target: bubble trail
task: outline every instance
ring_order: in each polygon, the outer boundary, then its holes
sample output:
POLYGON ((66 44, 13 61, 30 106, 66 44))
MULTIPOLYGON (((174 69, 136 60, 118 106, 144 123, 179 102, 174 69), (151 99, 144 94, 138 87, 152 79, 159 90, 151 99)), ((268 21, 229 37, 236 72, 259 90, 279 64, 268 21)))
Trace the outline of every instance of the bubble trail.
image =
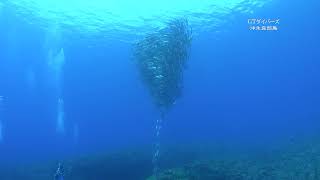
POLYGON ((161 116, 161 118, 157 120, 156 119, 155 130, 155 137, 154 152, 152 161, 153 165, 153 173, 156 178, 158 178, 159 170, 159 166, 160 150, 160 133, 162 126, 163 116, 161 116))

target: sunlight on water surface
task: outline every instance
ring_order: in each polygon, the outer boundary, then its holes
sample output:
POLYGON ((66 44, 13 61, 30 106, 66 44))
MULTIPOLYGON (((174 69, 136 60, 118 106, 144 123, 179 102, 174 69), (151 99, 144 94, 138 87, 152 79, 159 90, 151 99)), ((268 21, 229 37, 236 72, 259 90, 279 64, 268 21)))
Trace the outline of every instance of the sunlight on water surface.
POLYGON ((210 30, 214 29, 227 20, 229 15, 235 12, 247 13, 251 13, 257 8, 262 6, 270 0, 200 0, 173 0, 138 0, 134 1, 122 0, 68 0, 14 0, 6 2, 6 4, 19 12, 17 13, 29 21, 35 21, 45 26, 58 23, 66 27, 73 32, 78 32, 94 34, 105 32, 121 34, 121 33, 138 35, 148 32, 152 29, 161 27, 167 20, 176 17, 187 17, 197 33, 201 31, 210 30))

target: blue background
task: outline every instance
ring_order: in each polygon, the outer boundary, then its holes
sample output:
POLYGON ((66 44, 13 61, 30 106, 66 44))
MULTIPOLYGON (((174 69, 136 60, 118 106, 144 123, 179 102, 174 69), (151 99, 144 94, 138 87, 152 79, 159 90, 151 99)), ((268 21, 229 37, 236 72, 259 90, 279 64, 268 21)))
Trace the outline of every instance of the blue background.
MULTIPOLYGON (((319 37, 320 27, 317 1, 295 2, 284 1, 272 3, 258 10, 252 15, 233 13, 221 27, 222 31, 203 32, 195 36, 192 43, 191 56, 185 73, 183 95, 165 117, 161 134, 161 142, 163 146, 173 144, 204 144, 221 145, 228 148, 246 151, 266 150, 278 147, 295 139, 311 138, 319 133, 320 102, 320 54, 319 37), (279 30, 271 32, 248 31, 247 19, 256 18, 280 18, 279 30)), ((159 115, 146 88, 140 80, 138 72, 132 57, 132 43, 114 40, 105 45, 98 44, 88 47, 93 41, 76 38, 64 45, 66 62, 63 73, 63 94, 65 105, 66 134, 60 135, 55 132, 56 114, 56 100, 50 84, 50 76, 46 68, 46 53, 42 49, 46 32, 36 24, 27 23, 15 15, 14 9, 8 8, 0 19, 0 95, 4 96, 4 140, 0 145, 0 162, 31 161, 42 159, 53 159, 90 152, 110 152, 126 148, 150 148, 154 142, 155 122, 159 115), (26 78, 26 68, 32 68, 35 74, 35 88, 30 91, 26 78), (73 139, 72 127, 75 122, 79 125, 79 138, 76 144, 73 139)))

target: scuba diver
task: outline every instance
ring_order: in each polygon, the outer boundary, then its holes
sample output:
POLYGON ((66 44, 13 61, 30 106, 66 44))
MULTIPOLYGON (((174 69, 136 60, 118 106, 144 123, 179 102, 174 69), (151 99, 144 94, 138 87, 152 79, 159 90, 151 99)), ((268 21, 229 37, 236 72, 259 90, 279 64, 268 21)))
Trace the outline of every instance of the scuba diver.
POLYGON ((54 180, 64 180, 64 172, 63 167, 61 163, 59 163, 58 168, 55 174, 54 175, 54 180))

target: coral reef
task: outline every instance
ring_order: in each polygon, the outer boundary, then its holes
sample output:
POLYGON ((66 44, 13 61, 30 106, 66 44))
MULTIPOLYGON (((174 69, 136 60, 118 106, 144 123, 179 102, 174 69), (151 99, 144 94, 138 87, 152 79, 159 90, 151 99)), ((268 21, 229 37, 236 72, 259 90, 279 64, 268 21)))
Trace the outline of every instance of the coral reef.
MULTIPOLYGON (((116 180, 210 180, 320 180, 320 146, 318 142, 312 142, 314 143, 296 144, 279 150, 260 152, 254 150, 243 154, 235 151, 229 152, 223 156, 212 149, 206 154, 202 151, 197 151, 197 147, 180 147, 176 149, 172 147, 163 150, 162 157, 159 162, 161 166, 157 179, 152 175, 152 156, 149 149, 134 151, 129 150, 115 153, 92 155, 70 159, 63 161, 64 173, 65 180, 103 180, 107 179, 116 180)), ((17 179, 30 180, 36 180, 53 179, 59 163, 58 161, 51 162, 21 165, 14 167, 0 166, 0 180, 13 180, 17 179)))
POLYGON ((196 161, 179 167, 163 170, 157 177, 151 176, 146 180, 320 180, 320 171, 319 167, 320 161, 320 146, 315 144, 301 145, 302 144, 292 146, 287 149, 283 149, 279 152, 270 152, 270 154, 258 153, 255 155, 252 154, 245 158, 227 158, 219 160, 211 159, 213 160, 206 160, 196 161))

